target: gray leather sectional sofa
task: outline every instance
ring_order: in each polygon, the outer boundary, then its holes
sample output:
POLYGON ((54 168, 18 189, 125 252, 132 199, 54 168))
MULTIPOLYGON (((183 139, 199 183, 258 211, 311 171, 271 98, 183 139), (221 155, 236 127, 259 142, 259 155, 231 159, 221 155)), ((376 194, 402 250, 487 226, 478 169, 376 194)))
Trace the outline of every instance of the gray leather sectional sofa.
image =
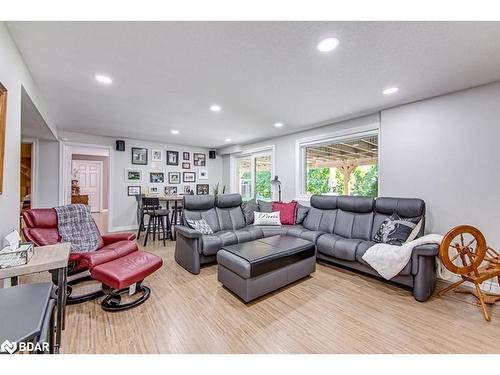
MULTIPOLYGON (((381 277, 361 258, 367 249, 374 244, 373 237, 383 221, 395 212, 401 217, 408 218, 422 217, 422 225, 418 237, 424 234, 425 220, 425 202, 419 199, 397 198, 381 198, 315 195, 311 197, 311 207, 301 224, 276 226, 257 226, 246 222, 242 206, 242 200, 240 194, 228 194, 216 196, 184 196, 184 225, 176 227, 177 239, 175 253, 175 261, 194 275, 200 273, 200 265, 215 262, 217 251, 225 246, 280 234, 286 234, 307 240, 315 244, 317 260, 381 277), (187 226, 186 219, 206 219, 215 234, 203 235, 187 226)), ((416 300, 425 301, 432 295, 436 282, 435 256, 438 252, 438 245, 429 244, 415 247, 411 259, 403 270, 390 281, 412 289, 416 300)))

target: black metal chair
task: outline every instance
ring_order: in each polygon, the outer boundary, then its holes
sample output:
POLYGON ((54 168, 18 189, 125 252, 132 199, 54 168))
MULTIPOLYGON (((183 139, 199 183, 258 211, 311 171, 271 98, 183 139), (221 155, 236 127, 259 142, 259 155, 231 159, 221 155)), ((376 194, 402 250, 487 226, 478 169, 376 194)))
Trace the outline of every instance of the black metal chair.
MULTIPOLYGON (((174 205, 172 208, 172 214, 170 226, 172 228, 176 225, 182 225, 183 223, 183 208, 182 201, 175 201, 174 205)), ((175 240, 175 231, 172 231, 172 237, 171 235, 172 240, 175 240)))
POLYGON ((149 217, 144 243, 146 247, 148 238, 151 233, 153 234, 153 241, 156 241, 156 235, 158 232, 158 239, 163 241, 164 246, 166 245, 165 241, 171 233, 169 215, 169 210, 161 208, 158 197, 142 197, 142 213, 141 220, 139 224, 139 230, 144 224, 144 216, 148 215, 149 217), (160 233, 163 235, 160 239, 160 233))
POLYGON ((137 239, 141 238, 140 237, 141 232, 145 231, 144 216, 143 208, 143 204, 142 199, 146 196, 143 194, 136 194, 135 196, 137 203, 137 221, 139 225, 139 226, 137 234, 137 239))

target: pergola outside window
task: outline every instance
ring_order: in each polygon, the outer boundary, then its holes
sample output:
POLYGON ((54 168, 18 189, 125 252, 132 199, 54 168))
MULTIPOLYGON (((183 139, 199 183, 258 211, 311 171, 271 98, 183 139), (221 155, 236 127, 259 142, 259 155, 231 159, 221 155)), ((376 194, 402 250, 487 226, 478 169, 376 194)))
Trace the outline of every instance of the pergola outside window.
POLYGON ((306 169, 305 188, 307 194, 322 194, 345 195, 372 196, 378 196, 378 135, 365 137, 309 146, 305 147, 305 157, 306 169))

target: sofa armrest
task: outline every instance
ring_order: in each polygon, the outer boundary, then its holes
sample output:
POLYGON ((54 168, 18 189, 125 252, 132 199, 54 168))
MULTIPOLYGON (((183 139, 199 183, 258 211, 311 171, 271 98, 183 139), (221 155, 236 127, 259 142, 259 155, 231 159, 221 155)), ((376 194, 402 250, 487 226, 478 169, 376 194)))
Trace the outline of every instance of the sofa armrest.
POLYGON ((102 238, 104 246, 120 241, 129 240, 129 241, 133 241, 136 239, 136 235, 133 233, 110 233, 112 234, 108 234, 102 235, 102 238))
POLYGON ((202 234, 200 232, 196 231, 193 229, 186 226, 184 226, 178 225, 180 226, 175 226, 176 235, 180 235, 187 238, 192 239, 194 239, 201 238, 202 234))
POLYGON ((412 266, 412 274, 415 275, 418 273, 419 261, 419 257, 423 256, 426 257, 436 257, 439 253, 439 244, 424 244, 422 245, 416 246, 413 250, 411 258, 412 266))

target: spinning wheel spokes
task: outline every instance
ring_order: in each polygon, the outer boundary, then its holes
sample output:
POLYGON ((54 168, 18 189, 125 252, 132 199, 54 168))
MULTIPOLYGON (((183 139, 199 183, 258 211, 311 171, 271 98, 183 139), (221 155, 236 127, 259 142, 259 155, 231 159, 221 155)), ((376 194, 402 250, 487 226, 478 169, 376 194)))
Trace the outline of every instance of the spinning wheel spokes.
POLYGON ((486 253, 487 246, 485 238, 479 230, 471 226, 463 225, 453 229, 446 234, 441 244, 439 254, 443 265, 450 271, 457 274, 465 275, 477 269, 483 260, 486 253), (465 237, 473 236, 470 240, 465 237))

